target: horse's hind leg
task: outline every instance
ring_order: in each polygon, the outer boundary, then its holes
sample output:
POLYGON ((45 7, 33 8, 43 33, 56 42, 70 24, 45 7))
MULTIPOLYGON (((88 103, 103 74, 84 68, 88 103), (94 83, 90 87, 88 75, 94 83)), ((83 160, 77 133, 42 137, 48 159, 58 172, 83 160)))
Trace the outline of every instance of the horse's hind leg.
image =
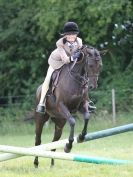
MULTIPOLYGON (((66 122, 66 120, 64 119, 59 119, 51 118, 52 120, 55 124, 55 128, 54 137, 52 141, 52 142, 57 141, 59 140, 62 134, 62 131, 64 126, 66 122)), ((54 159, 51 159, 51 167, 54 166, 54 159)), ((52 151, 56 151, 56 149, 52 149, 52 151)))
MULTIPOLYGON (((35 142, 35 146, 37 146, 41 144, 41 136, 44 123, 49 119, 49 116, 46 112, 45 115, 43 115, 39 113, 35 113, 35 119, 36 127, 35 134, 36 132, 35 142)), ((38 156, 36 156, 34 160, 34 166, 37 167, 38 167, 39 162, 38 161, 38 156)))
POLYGON ((83 105, 83 111, 84 121, 84 125, 83 129, 81 133, 78 137, 77 140, 78 142, 82 142, 84 140, 85 136, 87 133, 87 129, 90 116, 90 114, 88 108, 88 102, 87 99, 83 105))

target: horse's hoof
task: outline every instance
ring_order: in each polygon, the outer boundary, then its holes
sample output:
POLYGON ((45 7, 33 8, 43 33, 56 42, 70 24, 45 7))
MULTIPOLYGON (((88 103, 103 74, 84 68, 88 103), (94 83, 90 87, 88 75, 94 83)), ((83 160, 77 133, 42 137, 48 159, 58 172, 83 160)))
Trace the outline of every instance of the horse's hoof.
POLYGON ((34 164, 34 167, 37 168, 38 168, 38 164, 34 164))
POLYGON ((50 168, 53 168, 55 166, 52 164, 51 163, 50 168))
POLYGON ((38 163, 35 159, 34 163, 34 167, 37 168, 38 168, 39 162, 38 163))
POLYGON ((77 138, 77 142, 80 143, 81 143, 85 140, 84 139, 83 135, 80 134, 77 138))
POLYGON ((68 144, 66 144, 64 148, 64 152, 68 153, 72 150, 68 147, 68 144))
POLYGON ((50 165, 51 169, 54 165, 54 159, 51 159, 51 167, 50 165))

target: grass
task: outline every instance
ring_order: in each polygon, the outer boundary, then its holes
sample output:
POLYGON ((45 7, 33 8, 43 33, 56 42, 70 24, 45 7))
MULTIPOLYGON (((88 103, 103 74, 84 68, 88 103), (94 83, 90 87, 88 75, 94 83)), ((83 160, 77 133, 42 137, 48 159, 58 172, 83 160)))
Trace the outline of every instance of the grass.
MULTIPOLYGON (((38 169, 34 168, 33 163, 34 157, 25 157, 27 156, 3 162, 0 163, 0 177, 61 177, 120 177, 133 177, 133 165, 100 165, 83 163, 67 161, 60 160, 56 160, 54 168, 50 168, 50 159, 39 158, 40 165, 38 169)), ((72 148, 72 153, 80 154, 84 155, 95 156, 111 158, 133 160, 133 133, 130 132, 125 133, 109 137, 88 142, 76 145, 72 148)), ((11 121, 7 122, 8 119, 2 123, 6 124, 1 126, 0 144, 4 144, 18 146, 23 146, 28 147, 33 146, 34 142, 34 124, 28 124, 22 121, 17 121, 11 124, 11 121)), ((112 123, 111 116, 102 113, 97 116, 93 116, 90 122, 89 131, 96 131, 112 127, 114 126, 112 123)), ((44 128, 43 133, 42 139, 42 143, 50 142, 53 137, 54 125, 50 123, 50 125, 44 128)), ((131 123, 133 119, 132 113, 123 113, 118 115, 116 124, 115 126, 131 123)), ((77 120, 75 130, 77 135, 81 131, 82 127, 81 120, 77 120)), ((68 133, 69 127, 66 125, 62 135, 62 139, 68 137, 68 133)), ((63 151, 62 149, 57 151, 63 151)))

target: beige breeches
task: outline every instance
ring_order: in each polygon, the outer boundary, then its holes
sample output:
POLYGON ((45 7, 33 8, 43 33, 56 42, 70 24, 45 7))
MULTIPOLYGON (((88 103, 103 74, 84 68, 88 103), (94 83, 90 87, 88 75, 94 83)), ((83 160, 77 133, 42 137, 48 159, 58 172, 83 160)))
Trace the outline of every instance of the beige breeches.
POLYGON ((47 72, 47 74, 43 83, 42 86, 41 96, 39 104, 44 105, 45 103, 45 98, 47 91, 48 91, 51 78, 52 74, 54 70, 50 65, 47 72))

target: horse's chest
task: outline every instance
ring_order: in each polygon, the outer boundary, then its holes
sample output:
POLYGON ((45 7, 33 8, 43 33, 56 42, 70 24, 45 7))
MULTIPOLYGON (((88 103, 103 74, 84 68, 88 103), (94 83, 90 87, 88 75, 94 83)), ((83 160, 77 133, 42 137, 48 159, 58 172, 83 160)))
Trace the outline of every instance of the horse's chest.
POLYGON ((71 95, 71 97, 69 99, 68 104, 72 105, 75 106, 73 105, 78 106, 76 105, 80 104, 80 102, 81 102, 83 97, 81 95, 73 94, 75 95, 71 95))
POLYGON ((77 95, 75 94, 71 96, 71 100, 70 98, 66 104, 68 108, 70 111, 75 110, 77 110, 82 100, 82 96, 81 95, 77 95))
POLYGON ((85 92, 85 89, 80 87, 81 88, 76 89, 78 88, 74 89, 73 90, 71 94, 71 99, 74 100, 78 100, 82 98, 85 92))
POLYGON ((77 101, 81 99, 82 97, 82 95, 80 94, 75 94, 71 96, 71 101, 77 101))
POLYGON ((78 88, 80 89, 75 88, 77 89, 72 89, 68 91, 66 95, 64 95, 64 97, 67 103, 75 104, 75 105, 79 103, 79 101, 80 103, 83 98, 84 93, 84 89, 78 88))

